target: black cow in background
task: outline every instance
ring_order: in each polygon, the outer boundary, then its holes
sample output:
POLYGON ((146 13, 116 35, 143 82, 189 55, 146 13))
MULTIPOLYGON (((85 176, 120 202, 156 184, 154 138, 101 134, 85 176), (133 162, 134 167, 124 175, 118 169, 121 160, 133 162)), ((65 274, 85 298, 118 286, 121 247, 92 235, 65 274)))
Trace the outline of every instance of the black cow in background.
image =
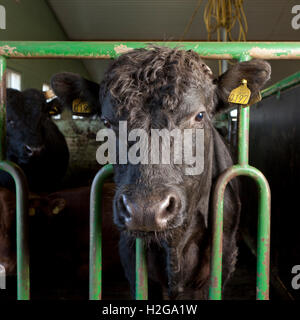
MULTIPOLYGON (((7 89, 6 93, 7 97, 7 121, 6 128, 7 132, 6 147, 6 159, 14 162, 22 168, 27 178, 29 185, 30 191, 49 191, 54 189, 58 186, 67 170, 69 159, 69 153, 66 141, 63 135, 52 120, 49 111, 54 104, 59 104, 57 98, 47 103, 44 95, 41 91, 34 89, 25 90, 21 92, 13 89, 7 89)), ((14 188, 14 183, 11 177, 6 173, 0 170, 0 186, 12 189, 14 188)))
MULTIPOLYGON (((163 289, 167 289, 170 299, 207 299, 208 293, 210 266, 211 238, 212 192, 216 180, 222 172, 233 164, 228 147, 212 124, 212 119, 216 113, 227 111, 228 105, 227 99, 231 91, 240 85, 242 79, 246 78, 253 97, 270 77, 271 69, 267 62, 259 60, 238 63, 218 78, 214 79, 210 70, 196 52, 160 47, 153 47, 149 50, 143 49, 132 50, 116 59, 106 73, 100 88, 77 75, 67 73, 57 74, 52 79, 52 87, 61 101, 68 102, 75 98, 76 94, 88 101, 98 99, 101 105, 101 115, 106 126, 112 128, 118 137, 118 121, 127 121, 128 130, 143 128, 147 133, 150 142, 151 129, 204 129, 204 171, 197 175, 186 175, 184 164, 139 164, 114 165, 114 177, 116 185, 116 191, 114 199, 114 221, 121 232, 119 251, 126 276, 130 283, 132 295, 135 296, 135 250, 134 241, 136 237, 142 237, 147 244, 147 257, 149 276, 149 298, 163 298, 163 289)), ((228 280, 235 268, 237 256, 236 236, 238 227, 240 208, 238 181, 234 180, 229 183, 225 192, 224 207, 223 270, 223 285, 228 280)))

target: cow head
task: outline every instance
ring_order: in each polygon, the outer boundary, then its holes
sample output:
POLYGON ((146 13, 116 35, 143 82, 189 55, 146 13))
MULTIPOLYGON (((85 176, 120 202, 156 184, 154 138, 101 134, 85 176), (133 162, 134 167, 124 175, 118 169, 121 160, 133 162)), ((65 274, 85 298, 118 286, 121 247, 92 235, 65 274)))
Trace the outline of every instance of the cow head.
MULTIPOLYGON (((119 121, 126 121, 127 135, 135 129, 142 129, 147 134, 140 138, 141 144, 149 142, 154 134, 154 129, 171 131, 178 128, 183 140, 185 130, 191 130, 194 134, 189 146, 197 154, 196 128, 202 132, 201 146, 202 154, 199 166, 203 169, 197 174, 191 174, 192 165, 188 163, 179 164, 175 162, 175 147, 183 141, 171 139, 170 163, 131 163, 114 165, 114 177, 117 187, 114 200, 114 221, 121 230, 127 230, 130 234, 147 238, 171 235, 173 230, 184 227, 192 221, 205 226, 207 215, 213 167, 213 149, 214 141, 212 120, 213 116, 229 107, 227 101, 230 92, 241 84, 242 79, 247 79, 249 88, 254 96, 270 77, 270 65, 262 60, 254 60, 235 64, 232 68, 215 80, 210 69, 195 52, 161 47, 153 47, 148 50, 144 49, 133 50, 117 58, 108 69, 100 86, 99 99, 101 106, 101 116, 105 125, 113 130, 117 137, 117 161, 124 132, 120 133, 119 121)), ((54 77, 53 81, 65 86, 61 90, 66 94, 66 88, 71 88, 72 73, 69 77, 65 73, 54 77)), ((76 90, 87 94, 88 83, 81 79, 82 90, 76 90)), ((152 145, 144 152, 149 161, 152 145)), ((163 143, 154 153, 162 153, 165 147, 163 143)), ((133 143, 128 141, 127 151, 133 143)), ((137 155, 141 153, 141 149, 136 151, 137 155)))
POLYGON ((48 133, 44 129, 44 123, 50 119, 49 110, 55 103, 59 105, 57 98, 47 103, 44 95, 42 92, 35 89, 29 89, 22 92, 12 89, 7 89, 7 158, 22 166, 34 163, 43 153, 45 149, 45 137, 48 133))

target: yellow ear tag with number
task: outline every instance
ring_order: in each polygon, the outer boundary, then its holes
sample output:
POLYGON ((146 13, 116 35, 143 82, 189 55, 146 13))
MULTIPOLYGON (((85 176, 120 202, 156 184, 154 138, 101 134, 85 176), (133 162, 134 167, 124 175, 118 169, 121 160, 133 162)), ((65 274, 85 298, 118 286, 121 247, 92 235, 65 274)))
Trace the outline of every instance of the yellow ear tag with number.
POLYGON ((232 103, 239 104, 247 105, 249 101, 251 95, 251 91, 250 90, 247 86, 247 81, 248 80, 244 79, 242 80, 242 84, 238 87, 232 90, 229 96, 228 101, 228 102, 232 103))
POLYGON ((72 111, 75 113, 91 113, 91 110, 88 104, 88 102, 85 102, 80 99, 74 99, 72 103, 72 111))
POLYGON ((252 97, 249 102, 249 105, 252 105, 262 100, 262 97, 260 91, 252 97))

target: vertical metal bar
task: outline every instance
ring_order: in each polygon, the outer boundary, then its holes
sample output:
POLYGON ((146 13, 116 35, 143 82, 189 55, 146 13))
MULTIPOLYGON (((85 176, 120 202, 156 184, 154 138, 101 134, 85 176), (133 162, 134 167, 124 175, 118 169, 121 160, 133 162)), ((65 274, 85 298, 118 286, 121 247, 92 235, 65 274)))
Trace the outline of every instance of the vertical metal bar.
POLYGON ((223 211, 224 193, 227 185, 232 178, 239 176, 247 176, 255 180, 258 186, 259 194, 258 220, 257 251, 257 300, 268 300, 269 296, 269 269, 270 229, 270 198, 271 200, 270 189, 267 180, 261 172, 252 166, 244 166, 236 165, 229 168, 221 174, 217 181, 213 198, 213 231, 212 248, 209 299, 216 300, 220 300, 222 296, 222 251, 223 229, 223 211))
POLYGON ((271 201, 271 194, 270 190, 269 185, 265 177, 261 174, 257 181, 259 192, 258 222, 257 243, 257 261, 256 298, 258 300, 269 300, 269 284, 270 262, 270 223, 271 201))
MULTIPOLYGON (((210 278, 209 299, 218 300, 222 299, 222 252, 223 230, 223 205, 225 189, 230 180, 239 175, 249 176, 255 180, 258 186, 259 194, 258 223, 257 246, 257 294, 256 298, 259 300, 269 300, 269 285, 270 239, 270 189, 267 180, 260 171, 248 165, 249 147, 249 106, 243 107, 239 106, 239 118, 238 165, 232 167, 228 169, 218 178, 214 192, 213 199, 213 214, 211 267, 210 278)), ((239 60, 249 60, 249 56, 243 56, 239 60)))
POLYGON ((244 166, 244 165, 248 165, 249 143, 249 106, 245 107, 239 107, 239 119, 238 140, 238 164, 244 166))
POLYGON ((0 56, 0 160, 4 160, 5 158, 5 147, 6 127, 6 76, 6 59, 2 56, 0 56))
POLYGON ((16 219, 17 227, 16 225, 17 232, 16 236, 17 250, 17 296, 18 300, 29 300, 30 296, 29 262, 28 235, 28 188, 25 176, 21 169, 16 165, 7 161, 3 161, 5 158, 6 136, 6 63, 6 59, 1 56, 0 59, 0 162, 0 169, 5 171, 11 175, 15 182, 16 188, 16 219))
POLYGON ((103 167, 97 174, 94 179, 92 184, 90 196, 90 242, 89 265, 89 300, 101 300, 102 296, 102 197, 102 189, 104 182, 106 178, 113 174, 113 166, 109 164, 103 167))
POLYGON ((146 252, 143 240, 138 238, 136 240, 136 300, 147 300, 148 298, 148 275, 147 271, 146 252))
MULTIPOLYGON (((226 72, 226 71, 228 68, 228 61, 224 59, 222 59, 221 64, 221 71, 222 73, 226 72)), ((222 42, 226 42, 227 41, 227 37, 226 30, 223 26, 221 29, 221 38, 222 42)))

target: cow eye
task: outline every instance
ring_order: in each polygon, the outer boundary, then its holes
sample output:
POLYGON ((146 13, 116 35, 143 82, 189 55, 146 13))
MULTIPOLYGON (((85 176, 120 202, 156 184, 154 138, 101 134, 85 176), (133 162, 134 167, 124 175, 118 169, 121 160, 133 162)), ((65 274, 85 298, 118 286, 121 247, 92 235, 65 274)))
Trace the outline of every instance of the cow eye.
POLYGON ((195 118, 195 120, 199 122, 203 119, 204 115, 204 112, 201 112, 197 114, 195 118))
POLYGON ((110 122, 105 118, 101 118, 102 121, 105 127, 110 128, 111 126, 110 122))

